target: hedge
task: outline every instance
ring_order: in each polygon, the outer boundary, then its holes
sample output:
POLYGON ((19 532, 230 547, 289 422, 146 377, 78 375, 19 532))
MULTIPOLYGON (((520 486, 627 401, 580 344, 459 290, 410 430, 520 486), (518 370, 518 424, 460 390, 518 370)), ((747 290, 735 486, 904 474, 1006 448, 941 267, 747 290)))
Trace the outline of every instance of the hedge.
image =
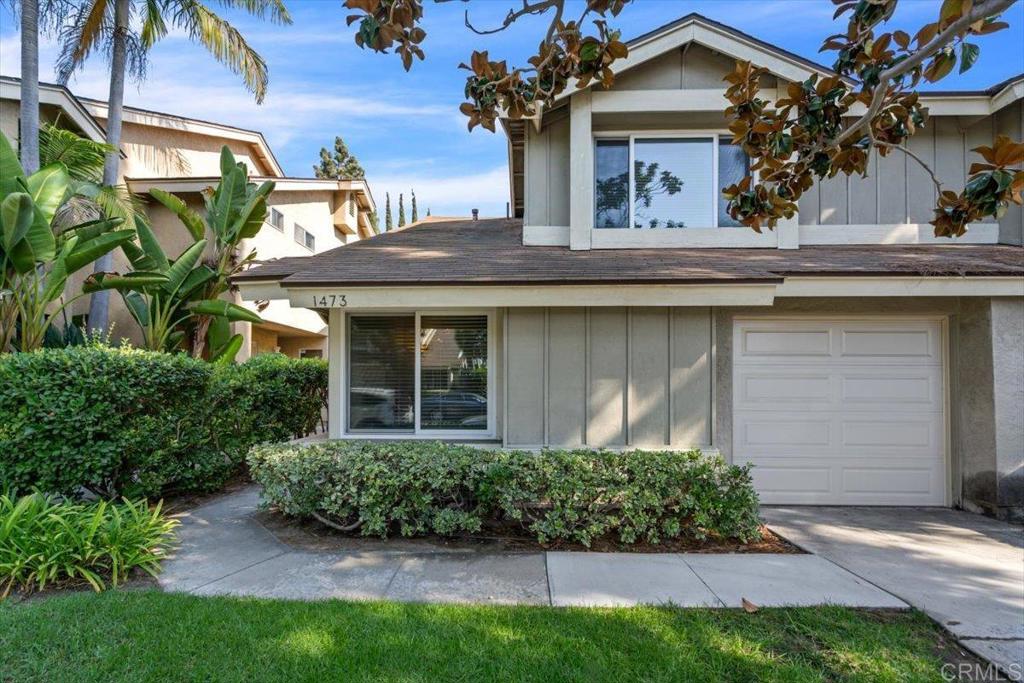
POLYGON ((675 537, 753 540, 759 536, 758 500, 747 468, 729 465, 720 458, 693 451, 544 450, 540 452, 480 449, 471 446, 426 442, 335 441, 320 444, 256 446, 247 457, 252 477, 263 486, 264 499, 287 515, 316 518, 338 528, 384 537, 396 532, 405 536, 433 533, 446 536, 477 532, 486 525, 517 524, 542 543, 564 540, 590 545, 595 539, 611 534, 624 543, 655 542, 675 537))
POLYGON ((239 365, 215 365, 183 355, 99 346, 89 346, 0 355, 0 491, 25 492, 36 489, 49 493, 76 495, 86 490, 107 498, 150 496, 168 493, 216 490, 239 469, 249 448, 258 443, 304 436, 315 429, 325 402, 327 371, 324 361, 291 359, 277 354, 261 355, 239 365))

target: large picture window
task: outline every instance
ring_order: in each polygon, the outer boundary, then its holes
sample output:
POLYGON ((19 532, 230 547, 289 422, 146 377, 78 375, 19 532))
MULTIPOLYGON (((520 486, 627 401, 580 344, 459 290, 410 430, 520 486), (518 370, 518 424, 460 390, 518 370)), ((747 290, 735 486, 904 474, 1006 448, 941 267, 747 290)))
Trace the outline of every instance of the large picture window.
POLYGON ((410 314, 350 315, 348 329, 348 432, 413 434, 446 432, 489 433, 492 428, 491 400, 489 315, 485 314, 410 314))
POLYGON ((595 141, 595 227, 641 229, 730 227, 739 225, 729 217, 726 208, 727 203, 721 196, 721 189, 740 180, 748 173, 749 163, 741 148, 731 144, 728 136, 667 134, 600 138, 595 141))

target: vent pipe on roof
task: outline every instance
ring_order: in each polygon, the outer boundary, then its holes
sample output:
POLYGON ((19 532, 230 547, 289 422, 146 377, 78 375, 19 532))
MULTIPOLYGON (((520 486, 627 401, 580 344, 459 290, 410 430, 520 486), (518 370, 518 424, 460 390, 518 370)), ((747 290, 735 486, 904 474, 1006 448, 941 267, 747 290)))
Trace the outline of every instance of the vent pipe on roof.
POLYGON ((475 208, 471 210, 472 216, 473 221, 477 221, 479 217, 479 209, 475 208))

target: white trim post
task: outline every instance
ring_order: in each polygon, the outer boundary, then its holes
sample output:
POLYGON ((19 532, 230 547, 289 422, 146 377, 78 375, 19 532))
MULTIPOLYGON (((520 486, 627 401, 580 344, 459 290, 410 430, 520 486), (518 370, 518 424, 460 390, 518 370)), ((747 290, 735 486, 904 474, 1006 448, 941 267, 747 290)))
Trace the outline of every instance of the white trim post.
POLYGON ((591 246, 591 229, 593 224, 594 206, 594 142, 592 138, 591 101, 591 91, 585 90, 572 95, 570 102, 570 246, 571 250, 589 250, 591 246))
POLYGON ((345 391, 346 380, 345 375, 346 370, 345 355, 345 318, 344 311, 339 308, 330 308, 329 312, 328 331, 328 436, 332 439, 338 439, 343 436, 345 429, 345 406, 346 402, 345 391))

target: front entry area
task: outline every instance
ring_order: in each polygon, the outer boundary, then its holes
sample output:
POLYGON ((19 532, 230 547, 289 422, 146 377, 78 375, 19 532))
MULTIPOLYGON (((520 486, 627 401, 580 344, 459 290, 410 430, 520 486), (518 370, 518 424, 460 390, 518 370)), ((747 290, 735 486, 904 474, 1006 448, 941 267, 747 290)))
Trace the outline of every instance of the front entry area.
POLYGON ((733 426, 734 462, 751 462, 755 485, 764 504, 876 505, 949 505, 946 450, 945 383, 942 324, 938 320, 877 317, 856 319, 760 318, 736 319, 733 328, 733 426))

